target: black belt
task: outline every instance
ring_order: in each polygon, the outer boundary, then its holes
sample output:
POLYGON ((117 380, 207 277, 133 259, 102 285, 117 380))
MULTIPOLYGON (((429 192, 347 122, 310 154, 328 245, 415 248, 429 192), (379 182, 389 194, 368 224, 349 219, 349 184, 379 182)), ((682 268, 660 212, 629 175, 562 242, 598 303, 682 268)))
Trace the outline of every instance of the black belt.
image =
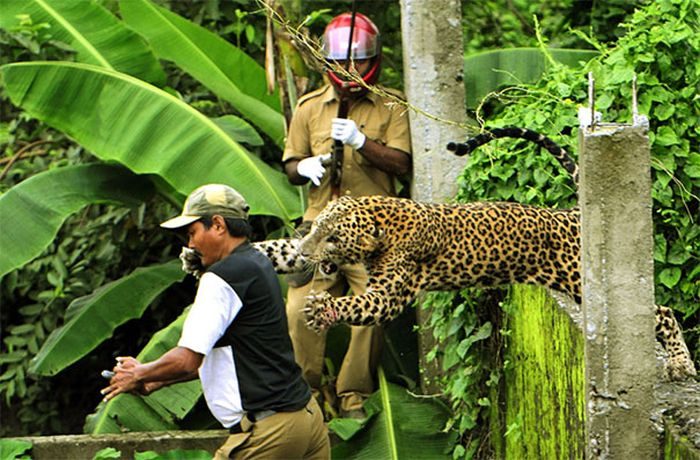
POLYGON ((273 410, 261 410, 263 411, 249 412, 246 413, 243 418, 247 424, 248 425, 246 429, 242 428, 242 423, 244 420, 242 420, 235 424, 230 427, 229 430, 230 434, 236 434, 241 433, 248 430, 250 425, 254 424, 254 423, 272 415, 277 412, 273 410))

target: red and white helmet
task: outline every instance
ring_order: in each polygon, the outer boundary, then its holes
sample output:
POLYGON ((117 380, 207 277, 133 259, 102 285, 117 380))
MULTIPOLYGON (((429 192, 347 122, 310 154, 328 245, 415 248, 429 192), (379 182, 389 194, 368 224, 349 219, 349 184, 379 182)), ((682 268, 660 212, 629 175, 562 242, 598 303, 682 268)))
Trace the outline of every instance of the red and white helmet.
MULTIPOLYGON (((378 79, 380 72, 381 55, 380 34, 375 24, 366 16, 360 13, 356 13, 351 48, 352 52, 351 59, 372 59, 369 69, 361 76, 363 81, 368 84, 375 84, 378 79)), ((348 49, 352 19, 352 13, 343 13, 332 19, 325 29, 323 40, 323 51, 327 60, 345 61, 348 57, 348 49)), ((349 94, 356 94, 366 91, 364 87, 356 82, 346 80, 329 69, 327 74, 331 82, 338 92, 349 94)))

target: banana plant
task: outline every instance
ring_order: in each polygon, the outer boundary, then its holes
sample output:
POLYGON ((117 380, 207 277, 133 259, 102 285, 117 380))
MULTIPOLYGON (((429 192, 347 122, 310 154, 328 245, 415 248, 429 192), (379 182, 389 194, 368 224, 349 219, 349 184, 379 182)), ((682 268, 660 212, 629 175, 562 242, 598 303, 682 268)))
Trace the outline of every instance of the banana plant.
MULTIPOLYGON (((490 50, 469 55, 464 57, 464 78, 467 106, 472 108, 478 106, 483 97, 489 93, 503 87, 536 81, 548 66, 548 59, 540 48, 510 48, 504 49, 490 50)), ((572 67, 582 62, 586 62, 599 54, 599 51, 574 49, 552 49, 546 50, 553 60, 572 67)))
POLYGON ((165 84, 165 75, 153 52, 143 38, 137 34, 103 7, 91 1, 41 0, 10 0, 2 3, 2 14, 0 14, 0 28, 11 31, 20 27, 25 23, 46 26, 44 31, 52 40, 66 43, 76 50, 77 61, 99 66, 129 74, 148 82, 158 85, 165 84))
POLYGON ((91 65, 65 62, 25 62, 5 65, 0 70, 6 91, 12 101, 31 115, 69 135, 102 160, 119 162, 135 172, 157 175, 184 196, 203 183, 226 183, 235 188, 247 198, 253 214, 275 215, 286 221, 299 216, 298 192, 293 189, 284 175, 244 149, 214 122, 176 97, 143 81, 122 73, 91 65))
POLYGON ((153 185, 147 178, 137 175, 125 168, 107 164, 89 164, 59 168, 47 171, 27 179, 0 196, 0 215, 6 222, 12 219, 13 225, 3 226, 3 230, 0 234, 0 277, 38 256, 55 237, 60 227, 69 216, 89 204, 108 203, 130 206, 136 206, 151 197, 155 192, 153 185))
POLYGON ((388 382, 381 367, 378 371, 379 389, 365 403, 364 408, 367 416, 364 420, 352 419, 334 419, 329 422, 329 429, 335 432, 344 442, 333 447, 332 456, 335 459, 379 458, 393 460, 416 458, 447 459, 451 458, 450 437, 445 428, 450 411, 438 398, 418 398, 412 395, 404 388, 388 382))
POLYGON ((120 3, 121 14, 128 25, 147 39, 159 57, 172 61, 199 81, 217 95, 229 102, 245 117, 249 119, 260 129, 272 138, 279 147, 283 147, 285 133, 284 119, 281 113, 278 91, 268 94, 266 86, 264 69, 246 54, 217 35, 147 0, 130 0, 120 3))
MULTIPOLYGON (((0 197, 0 219, 14 221, 11 231, 0 234, 0 277, 29 262, 51 243, 65 218, 91 203, 118 203, 127 206, 141 205, 156 192, 179 204, 185 195, 202 183, 219 182, 230 184, 247 197, 253 214, 273 215, 287 223, 301 214, 301 196, 284 175, 242 147, 241 142, 260 146, 262 139, 244 120, 230 115, 213 121, 159 86, 164 82, 163 74, 150 46, 156 49, 159 57, 172 60, 233 106, 280 145, 284 126, 275 97, 260 90, 262 68, 246 54, 196 25, 144 0, 122 2, 123 13, 139 29, 157 28, 178 45, 171 47, 151 35, 147 41, 133 32, 133 28, 92 1, 74 2, 59 0, 14 0, 4 3, 0 16, 0 27, 11 31, 25 22, 46 25, 50 37, 74 47, 76 62, 61 61, 12 63, 0 68, 0 80, 9 99, 31 116, 67 134, 102 162, 73 168, 60 167, 16 185, 0 197), (200 64, 205 64, 205 72, 192 71, 200 64)), ((157 294, 184 276, 174 263, 142 268, 70 304, 63 329, 54 330, 30 368, 39 375, 53 375, 88 353, 112 334, 114 328, 128 319, 139 316, 157 294), (81 324, 100 324, 87 330, 81 324)), ((146 408, 125 397, 113 400, 109 407, 117 412, 131 406, 135 420, 151 420, 173 401, 146 408)), ((167 418, 169 427, 190 409, 186 408, 167 418)), ((148 423, 141 430, 164 425, 148 423)), ((178 400, 183 396, 176 392, 171 399, 178 400)))
POLYGON ((84 356, 109 337, 118 326, 132 319, 140 317, 152 301, 172 284, 183 279, 185 275, 178 260, 137 269, 127 276, 103 286, 91 294, 74 300, 65 312, 65 324, 52 332, 44 343, 38 354, 32 361, 29 371, 34 374, 53 375, 84 356))

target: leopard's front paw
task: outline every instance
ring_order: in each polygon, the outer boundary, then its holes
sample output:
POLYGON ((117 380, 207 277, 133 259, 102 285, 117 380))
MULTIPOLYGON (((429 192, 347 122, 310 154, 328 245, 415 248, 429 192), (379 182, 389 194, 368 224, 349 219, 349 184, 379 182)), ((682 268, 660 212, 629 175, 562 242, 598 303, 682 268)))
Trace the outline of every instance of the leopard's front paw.
POLYGON ((337 313, 332 305, 333 299, 329 292, 323 291, 318 293, 311 291, 309 295, 304 299, 306 299, 304 311, 307 321, 307 326, 316 332, 320 332, 336 323, 337 319, 337 313))
POLYGON ((670 380, 675 381, 680 381, 685 380, 691 377, 695 377, 697 373, 695 366, 689 354, 676 354, 678 355, 670 356, 666 364, 666 372, 670 380))

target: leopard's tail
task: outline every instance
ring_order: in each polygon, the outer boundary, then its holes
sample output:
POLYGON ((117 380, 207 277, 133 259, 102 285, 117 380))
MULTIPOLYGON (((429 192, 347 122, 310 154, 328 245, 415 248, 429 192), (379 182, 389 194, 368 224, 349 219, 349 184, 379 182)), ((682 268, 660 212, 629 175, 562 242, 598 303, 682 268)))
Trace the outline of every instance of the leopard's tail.
POLYGON ((534 143, 550 152, 560 164, 565 169, 569 172, 575 184, 578 185, 578 179, 579 175, 578 166, 569 153, 549 138, 534 131, 528 129, 513 127, 507 127, 503 128, 494 128, 469 139, 463 143, 459 143, 451 142, 447 145, 447 149, 454 152, 457 156, 462 156, 470 153, 479 147, 495 139, 504 138, 515 138, 524 139, 534 143))

